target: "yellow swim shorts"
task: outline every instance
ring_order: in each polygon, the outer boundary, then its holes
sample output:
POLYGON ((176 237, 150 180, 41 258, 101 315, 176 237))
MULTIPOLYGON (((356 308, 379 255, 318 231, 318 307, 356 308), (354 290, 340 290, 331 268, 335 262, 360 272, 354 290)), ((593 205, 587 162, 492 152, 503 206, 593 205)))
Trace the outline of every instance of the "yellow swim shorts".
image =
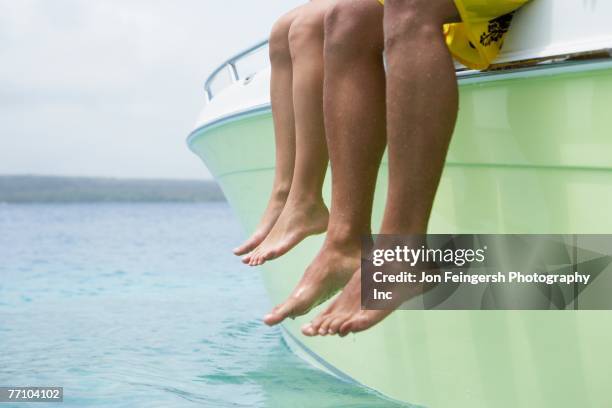
MULTIPOLYGON (((449 50, 455 59, 470 68, 482 70, 488 68, 497 56, 502 46, 505 37, 510 25, 514 11, 530 0, 454 0, 456 6, 462 19, 461 23, 446 24, 443 28, 449 50)), ((385 0, 379 0, 383 5, 385 0)))

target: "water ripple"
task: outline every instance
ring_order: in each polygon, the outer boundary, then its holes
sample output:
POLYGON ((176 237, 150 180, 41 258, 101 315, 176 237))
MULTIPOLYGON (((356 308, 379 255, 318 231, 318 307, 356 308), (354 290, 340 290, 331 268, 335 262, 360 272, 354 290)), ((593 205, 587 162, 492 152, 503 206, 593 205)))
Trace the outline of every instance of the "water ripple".
POLYGON ((259 318, 269 307, 258 274, 242 274, 241 265, 229 251, 242 236, 227 206, 190 204, 130 205, 108 204, 104 205, 72 205, 0 206, 0 277, 0 383, 10 385, 55 385, 65 387, 65 407, 312 407, 387 407, 389 403, 357 387, 342 382, 306 365, 287 350, 277 329, 268 329, 259 318))

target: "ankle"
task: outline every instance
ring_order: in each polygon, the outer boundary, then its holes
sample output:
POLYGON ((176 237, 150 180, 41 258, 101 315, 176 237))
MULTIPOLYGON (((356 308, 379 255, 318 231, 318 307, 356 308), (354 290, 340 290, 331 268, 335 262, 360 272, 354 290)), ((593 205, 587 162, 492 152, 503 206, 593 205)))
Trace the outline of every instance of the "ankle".
POLYGON ((427 233, 427 229, 428 227, 427 222, 383 222, 379 234, 396 235, 422 235, 427 233))
POLYGON ((284 186, 286 185, 275 185, 273 188, 271 196, 272 200, 279 202, 281 202, 284 204, 287 200, 289 196, 290 190, 290 185, 284 186))
POLYGON ((321 208, 326 207, 323 199, 321 194, 313 194, 300 192, 296 192, 292 191, 287 200, 287 203, 296 207, 301 208, 313 210, 317 210, 321 208))
POLYGON ((331 245, 343 247, 361 247, 361 243, 363 236, 371 234, 371 229, 369 226, 360 228, 356 228, 353 226, 345 224, 340 224, 336 223, 334 224, 330 223, 326 239, 331 245))

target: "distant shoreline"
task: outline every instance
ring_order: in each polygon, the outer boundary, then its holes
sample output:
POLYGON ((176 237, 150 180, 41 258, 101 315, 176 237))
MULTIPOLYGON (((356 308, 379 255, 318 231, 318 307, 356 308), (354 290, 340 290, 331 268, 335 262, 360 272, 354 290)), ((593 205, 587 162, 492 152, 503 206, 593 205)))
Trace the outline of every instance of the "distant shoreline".
POLYGON ((25 175, 0 176, 0 203, 92 203, 109 202, 128 203, 132 202, 141 203, 170 202, 220 202, 225 200, 221 190, 214 181, 202 180, 125 179, 82 177, 69 177, 25 175))

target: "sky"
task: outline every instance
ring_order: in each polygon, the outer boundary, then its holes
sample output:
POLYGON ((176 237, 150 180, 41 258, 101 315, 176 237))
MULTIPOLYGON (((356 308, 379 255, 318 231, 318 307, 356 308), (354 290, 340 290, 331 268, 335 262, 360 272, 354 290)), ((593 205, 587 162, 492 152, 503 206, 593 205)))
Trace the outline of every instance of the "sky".
POLYGON ((225 59, 267 37, 273 22, 285 12, 304 1, 297 0, 0 0, 0 174, 24 174, 134 178, 167 178, 194 179, 211 177, 204 165, 186 147, 185 140, 205 102, 202 85, 208 74, 225 59))

